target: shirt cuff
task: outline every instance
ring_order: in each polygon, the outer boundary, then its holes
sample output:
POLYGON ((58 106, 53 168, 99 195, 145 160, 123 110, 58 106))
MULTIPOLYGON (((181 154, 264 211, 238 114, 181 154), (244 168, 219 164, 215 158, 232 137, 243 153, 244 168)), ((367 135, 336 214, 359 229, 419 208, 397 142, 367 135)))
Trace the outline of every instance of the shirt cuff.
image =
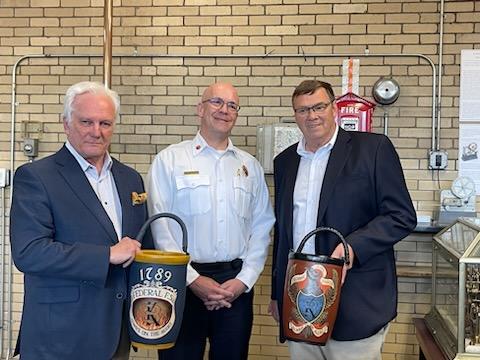
POLYGON ((186 284, 188 286, 196 280, 200 275, 190 264, 187 265, 186 284))
POLYGON ((246 292, 250 292, 254 285, 258 277, 253 272, 248 270, 249 269, 242 268, 241 272, 235 278, 243 282, 247 288, 246 292))

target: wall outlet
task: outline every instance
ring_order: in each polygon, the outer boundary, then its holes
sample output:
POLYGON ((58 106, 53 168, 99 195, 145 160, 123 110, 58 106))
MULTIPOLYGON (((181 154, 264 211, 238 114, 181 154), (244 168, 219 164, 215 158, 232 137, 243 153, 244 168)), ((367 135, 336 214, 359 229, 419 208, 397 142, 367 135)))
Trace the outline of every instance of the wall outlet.
POLYGON ((25 138, 23 144, 23 149, 24 155, 30 157, 34 157, 38 156, 38 139, 25 138))
POLYGON ((431 150, 429 154, 429 169, 436 170, 442 170, 446 168, 447 166, 448 157, 448 153, 445 151, 439 150, 435 151, 431 150))

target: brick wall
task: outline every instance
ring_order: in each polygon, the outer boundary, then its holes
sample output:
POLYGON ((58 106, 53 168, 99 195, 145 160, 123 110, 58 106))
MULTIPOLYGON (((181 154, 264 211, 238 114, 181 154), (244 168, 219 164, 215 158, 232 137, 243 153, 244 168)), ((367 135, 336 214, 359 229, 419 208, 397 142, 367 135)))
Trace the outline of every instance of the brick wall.
MULTIPOLYGON (((393 76, 401 86, 400 99, 389 108, 389 134, 400 155, 409 189, 419 214, 431 216, 439 201, 439 188, 447 188, 456 175, 460 49, 480 48, 480 3, 473 1, 445 1, 445 12, 441 136, 440 147, 449 153, 448 169, 435 174, 427 169, 427 154, 431 146, 432 71, 427 62, 417 57, 401 57, 396 54, 423 54, 438 64, 439 1, 417 0, 335 0, 114 0, 113 70, 112 87, 121 94, 122 116, 116 130, 111 150, 116 157, 145 174, 154 155, 167 145, 193 136, 197 129, 195 105, 205 86, 217 80, 230 81, 239 89, 242 108, 232 139, 236 145, 254 154, 256 150, 256 125, 292 120, 290 97, 294 87, 303 79, 315 77, 331 82, 340 96, 342 60, 349 54, 364 54, 367 49, 370 57, 360 57, 360 95, 371 98, 372 85, 381 76, 393 76)), ((60 119, 64 91, 72 83, 87 79, 102 81, 103 0, 0 0, 0 167, 9 168, 12 70, 14 64, 24 55, 31 55, 18 64, 16 82, 15 167, 27 161, 20 149, 24 136, 39 138, 40 157, 57 150, 65 139, 60 119)), ((391 328, 385 349, 385 359, 414 359, 417 351, 410 316, 428 311, 429 294, 428 279, 401 277, 399 284, 401 292, 398 318, 391 328)), ((256 288, 255 321, 251 343, 251 359, 281 359, 289 357, 286 348, 278 345, 276 325, 266 312, 269 297, 270 258, 256 288)), ((21 275, 14 273, 14 330, 18 329, 22 296, 21 275)), ((383 107, 375 110, 374 132, 383 132, 383 107)), ((399 251, 415 251, 417 241, 406 241, 399 251)), ((134 358, 151 358, 152 354, 140 351, 134 358)), ((273 186, 269 175, 266 180, 273 186)))

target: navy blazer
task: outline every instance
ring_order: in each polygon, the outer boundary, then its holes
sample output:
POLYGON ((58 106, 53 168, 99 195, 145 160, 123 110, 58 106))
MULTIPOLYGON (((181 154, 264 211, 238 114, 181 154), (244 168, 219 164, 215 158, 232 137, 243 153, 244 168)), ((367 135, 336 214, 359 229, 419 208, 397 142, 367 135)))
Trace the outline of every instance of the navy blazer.
MULTIPOLYGON (((78 163, 65 146, 56 153, 43 159, 19 167, 15 173, 10 221, 10 234, 13 260, 18 269, 24 273, 24 302, 20 333, 17 345, 22 360, 77 360, 93 359, 104 360, 111 359, 118 345, 127 292, 127 271, 120 265, 109 265, 110 247, 118 242, 114 227, 78 163)), ((135 171, 113 159, 112 171, 122 207, 122 236, 136 237, 137 233, 147 218, 146 204, 132 205, 131 192, 144 192, 142 177, 135 171)))
MULTIPOLYGON (((390 140, 384 135, 356 132, 349 132, 339 129, 338 136, 329 158, 321 191, 317 222, 317 226, 326 226, 334 228, 341 232, 354 250, 355 257, 353 268, 349 270, 341 292, 339 309, 332 337, 337 340, 355 340, 369 337, 377 332, 396 316, 397 298, 396 270, 393 246, 411 232, 416 225, 416 215, 405 182, 399 158, 390 140)), ((293 216, 293 194, 300 158, 296 151, 298 144, 293 144, 274 159, 275 213, 277 221, 275 225, 272 276, 272 299, 278 301, 281 316, 284 282, 289 251, 293 248, 292 220, 293 216)), ((338 242, 338 238, 330 233, 322 233, 322 240, 318 235, 315 246, 317 254, 330 255, 338 242)), ((280 333, 281 342, 285 339, 281 328, 280 333)))

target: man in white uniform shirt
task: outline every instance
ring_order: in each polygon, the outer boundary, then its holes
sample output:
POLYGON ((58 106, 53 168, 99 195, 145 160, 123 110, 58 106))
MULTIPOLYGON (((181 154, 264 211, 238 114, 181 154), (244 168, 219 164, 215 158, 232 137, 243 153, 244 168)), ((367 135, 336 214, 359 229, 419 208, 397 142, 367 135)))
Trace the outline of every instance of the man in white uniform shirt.
MULTIPOLYGON (((240 107, 237 91, 230 83, 215 83, 206 89, 197 107, 197 113, 200 120, 200 129, 194 139, 169 146, 157 155, 148 174, 147 187, 150 215, 162 212, 170 212, 180 216, 185 223, 188 231, 188 249, 191 259, 187 272, 187 294, 184 314, 180 334, 173 348, 159 352, 159 359, 203 359, 207 337, 210 345, 210 359, 247 359, 249 341, 253 319, 253 287, 263 269, 267 254, 274 217, 262 168, 253 156, 233 146, 229 136, 238 116, 240 107)), ((181 229, 176 223, 162 218, 151 225, 156 249, 181 251, 181 229)))

